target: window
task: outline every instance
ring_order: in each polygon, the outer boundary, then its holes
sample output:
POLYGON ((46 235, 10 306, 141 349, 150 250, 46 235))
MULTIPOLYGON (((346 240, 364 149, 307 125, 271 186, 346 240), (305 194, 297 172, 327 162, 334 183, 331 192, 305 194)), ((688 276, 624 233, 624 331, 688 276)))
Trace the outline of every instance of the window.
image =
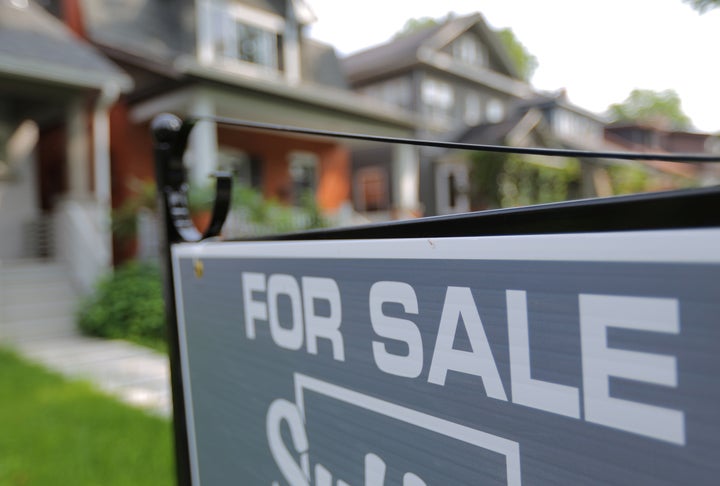
POLYGON ((364 94, 391 104, 404 107, 409 107, 412 99, 412 93, 411 86, 408 79, 403 78, 397 78, 374 84, 366 87, 361 90, 364 94))
POLYGON ((451 85, 446 82, 431 78, 426 78, 422 84, 422 98, 426 113, 433 119, 437 119, 448 118, 451 114, 454 102, 454 93, 451 85))
POLYGON ((477 93, 471 92, 467 94, 465 102, 465 114, 464 118, 467 125, 473 126, 478 124, 482 119, 481 101, 480 97, 477 93))
POLYGON ((209 17, 207 39, 210 46, 209 58, 213 61, 225 61, 247 63, 279 71, 281 67, 280 57, 281 41, 281 33, 284 27, 284 20, 280 17, 238 4, 229 4, 218 1, 211 1, 204 4, 209 17))
POLYGON ((475 66, 485 66, 487 56, 484 45, 480 43, 479 39, 473 35, 467 34, 457 39, 453 45, 453 56, 462 63, 475 66))
POLYGON ((354 189, 355 199, 355 205, 357 210, 366 212, 386 210, 389 208, 388 181, 387 173, 385 169, 381 167, 365 167, 357 171, 355 178, 355 185, 354 189))
POLYGON ((486 108, 486 117, 489 123, 497 123, 501 121, 505 118, 505 107, 503 103, 498 98, 494 98, 489 100, 486 108))
POLYGON ((318 158, 315 154, 308 152, 294 152, 290 153, 289 169, 292 187, 292 200, 294 204, 299 205, 304 195, 309 192, 313 194, 316 191, 318 183, 318 169, 319 163, 318 158))
POLYGON ((246 152, 236 149, 223 147, 218 150, 218 169, 229 172, 233 174, 233 178, 237 186, 242 187, 251 187, 253 184, 253 177, 252 162, 250 157, 246 152))
POLYGON ((601 139, 602 135, 602 125, 586 117, 558 107, 553 114, 553 128, 556 134, 561 137, 597 141, 601 139))

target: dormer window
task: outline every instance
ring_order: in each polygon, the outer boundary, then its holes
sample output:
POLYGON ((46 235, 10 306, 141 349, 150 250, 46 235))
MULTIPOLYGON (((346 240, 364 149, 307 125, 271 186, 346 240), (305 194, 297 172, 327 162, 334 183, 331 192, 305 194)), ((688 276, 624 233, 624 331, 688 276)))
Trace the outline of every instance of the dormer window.
POLYGON ((252 65, 273 70, 282 70, 281 46, 282 34, 284 27, 284 19, 271 13, 259 10, 237 3, 217 1, 208 1, 204 3, 208 21, 205 25, 209 27, 201 40, 201 59, 206 62, 219 63, 227 65, 252 65))
POLYGON ((453 56, 459 61, 465 64, 476 66, 483 66, 486 64, 487 54, 485 47, 476 36, 469 34, 465 34, 457 39, 453 45, 453 56))

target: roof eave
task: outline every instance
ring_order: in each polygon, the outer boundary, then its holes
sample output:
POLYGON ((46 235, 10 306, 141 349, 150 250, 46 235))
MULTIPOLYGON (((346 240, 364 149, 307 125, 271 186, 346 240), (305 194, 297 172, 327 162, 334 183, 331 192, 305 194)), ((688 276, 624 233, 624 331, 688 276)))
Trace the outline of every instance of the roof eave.
POLYGON ((48 66, 47 64, 0 54, 0 73, 4 73, 14 77, 35 79, 50 83, 82 89, 105 90, 112 87, 123 93, 131 92, 134 84, 131 78, 122 72, 112 76, 94 73, 61 65, 48 66))
POLYGON ((418 51, 417 56, 423 64, 448 73, 486 86, 496 91, 521 99, 531 97, 534 93, 530 85, 526 83, 495 72, 484 69, 472 69, 474 70, 463 69, 455 64, 451 56, 422 47, 418 51))
POLYGON ((413 129, 418 125, 415 117, 408 113, 399 113, 398 110, 381 103, 376 100, 350 92, 327 86, 316 86, 303 83, 294 85, 290 85, 279 79, 243 76, 221 69, 203 65, 188 56, 178 60, 175 65, 176 69, 186 74, 200 79, 253 90, 285 98, 364 117, 391 124, 408 129, 413 129))

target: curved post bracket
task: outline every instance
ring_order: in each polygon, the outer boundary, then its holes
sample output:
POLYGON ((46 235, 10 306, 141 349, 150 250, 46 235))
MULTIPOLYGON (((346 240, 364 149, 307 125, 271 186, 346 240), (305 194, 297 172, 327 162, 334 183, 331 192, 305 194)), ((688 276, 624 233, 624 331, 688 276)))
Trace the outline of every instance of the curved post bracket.
POLYGON ((232 185, 232 175, 225 172, 218 172, 214 175, 216 179, 216 192, 210 226, 203 232, 199 231, 191 220, 188 202, 188 191, 187 172, 183 164, 183 155, 187 146, 189 135, 194 125, 194 121, 182 121, 172 114, 161 114, 154 119, 151 125, 154 140, 155 170, 161 210, 163 214, 169 243, 186 242, 194 242, 219 235, 230 208, 232 185))

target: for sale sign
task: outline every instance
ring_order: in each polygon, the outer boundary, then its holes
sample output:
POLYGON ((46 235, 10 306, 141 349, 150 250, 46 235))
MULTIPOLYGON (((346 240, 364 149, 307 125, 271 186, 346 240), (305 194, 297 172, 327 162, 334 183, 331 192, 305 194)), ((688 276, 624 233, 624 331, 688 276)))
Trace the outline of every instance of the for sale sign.
POLYGON ((194 485, 239 484, 346 486, 477 484, 527 485, 628 484, 717 484, 720 467, 720 229, 586 234, 453 238, 185 244, 172 247, 194 485))

